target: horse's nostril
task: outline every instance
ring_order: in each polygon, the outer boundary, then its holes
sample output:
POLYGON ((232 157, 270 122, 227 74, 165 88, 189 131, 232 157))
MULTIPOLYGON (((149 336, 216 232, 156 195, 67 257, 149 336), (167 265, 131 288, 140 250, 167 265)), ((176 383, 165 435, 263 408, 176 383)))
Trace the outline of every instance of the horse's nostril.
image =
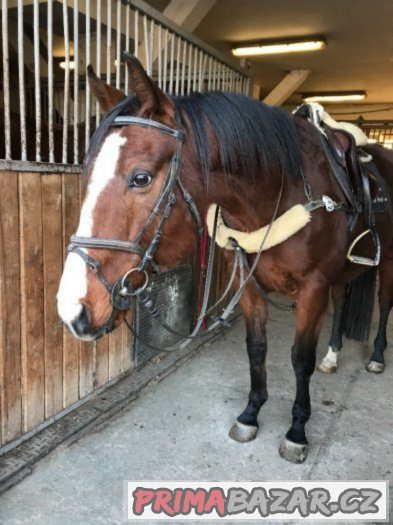
POLYGON ((91 334, 92 329, 90 317, 89 313, 85 305, 83 305, 81 312, 77 318, 72 321, 72 327, 75 332, 78 336, 82 336, 91 334))

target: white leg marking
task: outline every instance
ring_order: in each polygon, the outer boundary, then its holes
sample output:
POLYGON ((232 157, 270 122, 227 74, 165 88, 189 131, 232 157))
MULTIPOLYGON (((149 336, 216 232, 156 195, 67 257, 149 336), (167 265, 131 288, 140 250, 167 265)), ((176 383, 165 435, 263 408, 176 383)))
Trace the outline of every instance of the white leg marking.
MULTIPOLYGON (((77 235, 88 237, 92 235, 94 210, 100 195, 110 181, 115 175, 116 166, 120 154, 121 148, 126 141, 126 138, 120 135, 120 132, 115 132, 108 136, 104 142, 96 158, 84 203, 81 212, 77 235)), ((72 322, 80 314, 82 307, 80 300, 87 294, 87 270, 85 262, 76 253, 69 253, 66 259, 57 297, 58 305, 58 312, 62 320, 70 327, 72 322)))
POLYGON ((332 362, 333 364, 337 364, 337 360, 338 352, 334 352, 330 346, 329 347, 328 351, 324 359, 325 360, 332 362))
POLYGON ((321 362, 321 363, 317 368, 319 371, 327 373, 332 373, 336 372, 337 368, 337 362, 338 352, 334 352, 332 348, 329 346, 328 352, 321 362))

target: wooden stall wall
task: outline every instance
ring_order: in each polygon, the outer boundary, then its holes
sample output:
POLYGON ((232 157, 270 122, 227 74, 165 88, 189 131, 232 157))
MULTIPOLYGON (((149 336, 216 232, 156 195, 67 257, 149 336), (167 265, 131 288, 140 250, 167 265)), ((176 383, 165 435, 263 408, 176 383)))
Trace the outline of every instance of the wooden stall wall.
POLYGON ((130 370, 132 366, 130 335, 124 324, 111 334, 94 343, 79 342, 64 329, 57 315, 56 295, 70 234, 75 231, 78 222, 82 191, 80 174, 55 174, 18 172, 0 172, 0 418, 0 445, 6 444, 69 407, 109 381, 130 370))

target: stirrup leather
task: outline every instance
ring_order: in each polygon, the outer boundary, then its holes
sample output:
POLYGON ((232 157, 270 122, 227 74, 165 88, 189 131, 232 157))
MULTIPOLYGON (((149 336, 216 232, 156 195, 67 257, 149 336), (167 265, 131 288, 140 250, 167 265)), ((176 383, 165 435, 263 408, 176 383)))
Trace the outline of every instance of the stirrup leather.
POLYGON ((347 254, 347 259, 351 262, 355 264, 365 265, 372 267, 378 266, 380 262, 381 250, 380 242, 379 237, 376 233, 371 231, 371 229, 367 229, 359 235, 354 239, 349 247, 347 254), (373 240, 376 250, 375 257, 376 258, 372 259, 365 257, 355 255, 352 253, 355 247, 361 239, 368 234, 370 234, 373 240))

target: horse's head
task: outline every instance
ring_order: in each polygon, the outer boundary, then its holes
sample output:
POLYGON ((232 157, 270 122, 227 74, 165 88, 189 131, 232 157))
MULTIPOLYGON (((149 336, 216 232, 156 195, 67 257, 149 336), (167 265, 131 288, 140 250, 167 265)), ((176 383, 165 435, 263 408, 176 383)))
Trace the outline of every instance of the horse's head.
POLYGON ((85 164, 87 187, 77 231, 66 260, 58 294, 58 309, 60 317, 73 334, 81 339, 92 340, 110 331, 124 319, 125 309, 115 307, 123 301, 127 307, 130 295, 144 286, 150 266, 145 250, 152 249, 154 261, 167 267, 174 266, 191 251, 195 241, 195 227, 190 218, 188 209, 174 180, 180 173, 176 163, 181 150, 181 135, 174 137, 170 130, 178 130, 179 124, 173 101, 163 93, 148 76, 137 59, 127 55, 126 59, 132 90, 136 97, 126 99, 125 94, 99 79, 90 66, 88 72, 91 90, 106 114, 92 142, 85 164), (147 122, 138 119, 150 119, 165 126, 149 127, 147 122), (128 124, 121 116, 138 117, 128 124), (162 220, 165 214, 169 215, 168 221, 162 220), (121 250, 123 241, 128 244, 121 250), (172 200, 173 208, 168 204, 172 200))

